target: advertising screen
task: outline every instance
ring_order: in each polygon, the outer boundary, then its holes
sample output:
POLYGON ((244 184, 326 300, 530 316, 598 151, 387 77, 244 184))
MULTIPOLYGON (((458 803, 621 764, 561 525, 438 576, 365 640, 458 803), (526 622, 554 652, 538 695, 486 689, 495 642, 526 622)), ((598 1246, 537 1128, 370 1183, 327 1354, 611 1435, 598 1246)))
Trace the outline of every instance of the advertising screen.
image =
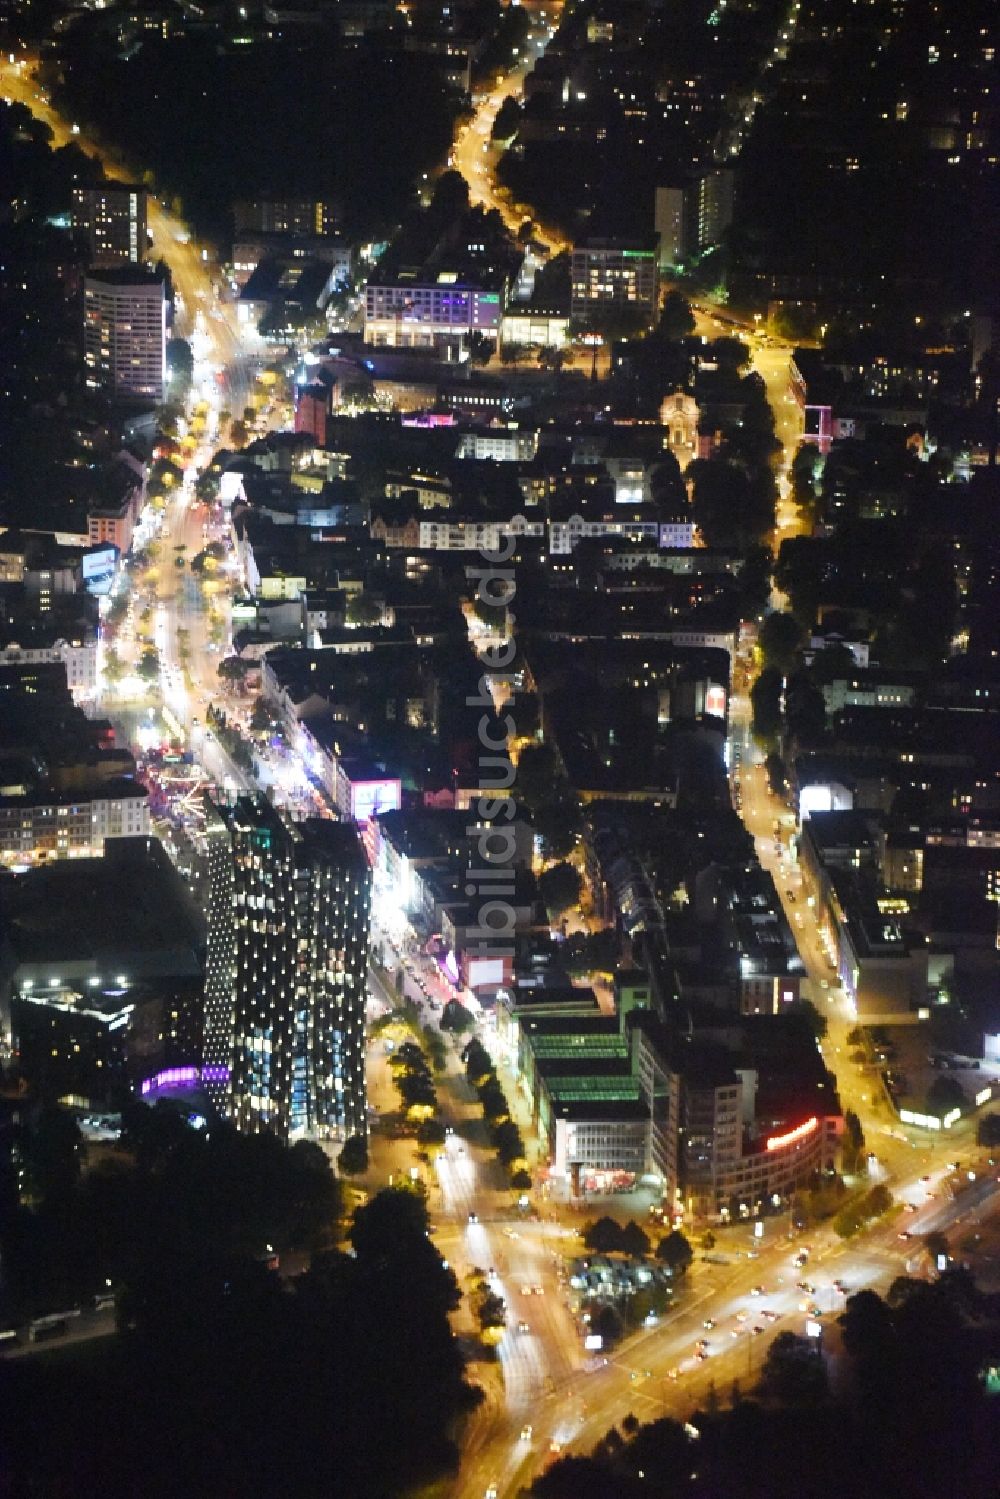
POLYGON ((468 986, 473 989, 503 985, 505 976, 503 959, 471 959, 468 964, 468 986))
POLYGON ((243 487, 243 473, 238 470, 228 470, 221 475, 219 489, 219 496, 223 505, 231 505, 236 498, 241 495, 243 487))
POLYGON ((713 684, 707 688, 705 700, 705 714, 713 715, 721 718, 725 717, 726 707, 726 693, 724 687, 713 684))
POLYGON ((833 797, 830 785, 813 784, 802 787, 800 794, 800 816, 804 820, 815 812, 821 813, 832 810, 833 797))
POLYGON ((93 595, 105 595, 109 593, 114 581, 118 560, 118 550, 114 545, 106 544, 84 552, 82 560, 82 577, 85 589, 93 595))
POLYGON ((401 809, 401 782, 397 779, 380 780, 351 783, 351 816, 356 823, 365 823, 379 813, 401 809))

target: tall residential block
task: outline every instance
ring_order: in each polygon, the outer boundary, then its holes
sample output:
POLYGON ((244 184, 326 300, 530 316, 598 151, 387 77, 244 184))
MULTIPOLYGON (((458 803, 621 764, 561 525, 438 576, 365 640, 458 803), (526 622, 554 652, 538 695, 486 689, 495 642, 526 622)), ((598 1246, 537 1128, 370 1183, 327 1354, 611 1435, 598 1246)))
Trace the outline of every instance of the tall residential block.
POLYGON ((663 270, 682 264, 686 257, 689 232, 688 189, 683 186, 660 186, 655 189, 654 204, 654 227, 659 239, 659 267, 663 270))
POLYGON ((84 283, 84 346, 87 386, 102 389, 113 398, 162 402, 166 383, 167 303, 164 283, 156 276, 136 268, 121 268, 89 272, 84 283))
POLYGON ((210 882, 205 1010, 204 1078, 214 1101, 242 1131, 271 1130, 284 1140, 306 1137, 342 1139, 367 1130, 364 1036, 371 886, 370 871, 354 827, 321 819, 287 824, 262 797, 240 797, 232 805, 206 800, 210 882))
POLYGON ((142 186, 114 181, 108 181, 96 186, 77 186, 72 191, 72 225, 83 233, 87 241, 90 261, 95 267, 129 263, 137 265, 144 261, 147 242, 147 190, 142 186))
POLYGON ((333 202, 300 198, 264 197, 258 199, 237 201, 234 206, 235 229, 237 237, 247 234, 279 234, 297 236, 333 235, 337 232, 342 215, 339 206, 333 202))
POLYGON ((589 238, 574 246, 571 258, 571 312, 573 317, 584 317, 593 312, 608 309, 634 310, 651 325, 657 320, 659 287, 656 238, 631 241, 602 238, 589 238))
POLYGON ((700 249, 720 244, 732 222, 734 195, 734 171, 730 168, 715 168, 700 179, 697 191, 697 242, 700 249))

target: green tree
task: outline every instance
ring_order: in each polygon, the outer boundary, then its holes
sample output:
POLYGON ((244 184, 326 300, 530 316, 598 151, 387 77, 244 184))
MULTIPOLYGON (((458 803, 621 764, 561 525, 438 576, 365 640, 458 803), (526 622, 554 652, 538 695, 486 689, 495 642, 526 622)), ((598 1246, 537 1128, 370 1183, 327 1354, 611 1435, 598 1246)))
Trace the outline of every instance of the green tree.
POLYGON ((189 387, 193 378, 194 362, 191 347, 184 338, 174 337, 167 340, 165 353, 168 376, 176 391, 180 393, 189 387))
POLYGON ((844 1115, 845 1128, 842 1144, 843 1166, 846 1172, 854 1173, 858 1170, 865 1148, 865 1138, 858 1114, 849 1108, 844 1115))
POLYGON ((622 1250, 623 1229, 612 1217, 604 1216, 585 1226, 582 1236, 585 1246, 592 1251, 598 1253, 609 1253, 622 1250))
POLYGON ((629 1220, 622 1230, 621 1239, 621 1247, 624 1252, 634 1257, 640 1258, 649 1254, 651 1246, 649 1237, 639 1225, 633 1220, 629 1220))
POLYGON ((548 910, 553 917, 558 916, 577 903, 580 897, 582 882, 579 872, 569 863, 558 863, 543 871, 538 880, 539 893, 548 910))
POLYGON ((443 1008, 439 1024, 442 1030, 446 1030, 459 1034, 472 1029, 475 1024, 475 1018, 469 1010, 456 999, 450 999, 443 1008))
POLYGON ((568 351, 563 348, 552 345, 543 345, 538 349, 536 357, 537 362, 541 368, 558 375, 561 371, 568 359, 568 351))
POLYGON ((759 633, 759 642, 765 665, 786 675, 791 672, 803 642, 803 630, 793 615, 774 611, 765 617, 759 633))
POLYGON ((826 1016, 821 1012, 811 1000, 800 998, 791 1008, 792 1012, 804 1018, 818 1041, 826 1036, 828 1028, 828 1021, 826 1016))
POLYGON ((679 340, 693 334, 695 327, 695 319, 689 302, 680 291, 673 289, 667 292, 662 301, 657 332, 659 336, 671 340, 679 340))
POLYGON ((509 1109, 505 1095, 496 1077, 495 1073, 491 1073, 485 1082, 478 1089, 479 1100, 485 1117, 488 1122, 496 1121, 509 1116, 509 1109))
POLYGON ((838 1236, 845 1239, 853 1236, 860 1230, 863 1225, 864 1220, 857 1204, 852 1203, 846 1205, 835 1214, 832 1223, 833 1230, 838 1236))
POLYGON ((781 699, 782 691, 780 674, 772 668, 765 668, 754 683, 750 693, 752 710, 753 734, 762 745, 772 745, 781 728, 781 699))
POLYGON ((381 622, 383 611, 382 605, 376 600, 362 592, 351 596, 347 602, 345 610, 345 620, 347 624, 356 627, 371 627, 381 622))
POLYGON ((601 1308, 592 1322, 592 1327, 603 1339, 604 1348, 612 1347, 619 1342, 625 1331, 623 1320, 617 1310, 613 1306, 605 1304, 601 1308))
POLYGON ((121 680, 124 674, 123 664, 117 650, 113 647, 108 647, 105 655, 104 666, 104 675, 106 682, 110 685, 114 685, 121 680))
POLYGON ((143 649, 138 666, 138 671, 141 677, 148 682, 157 680, 160 672, 160 661, 158 653, 154 648, 143 649))
POLYGON ((514 95, 507 95, 501 104, 494 118, 491 129, 491 138, 496 141, 507 141, 513 138, 521 121, 522 115, 522 109, 514 95))
MULTIPOLYGON (((582 826, 582 815, 579 800, 567 789, 554 785, 551 800, 534 803, 532 810, 532 821, 536 832, 542 840, 547 858, 563 859, 572 852, 578 841, 582 826)), ((518 762, 518 775, 514 790, 523 797, 526 793, 522 772, 525 757, 533 751, 533 746, 523 752, 518 762)), ((533 788, 529 785, 526 796, 533 796, 533 788)))
POLYGON ((502 1329, 506 1324, 506 1305, 502 1298, 490 1290, 488 1286, 484 1283, 474 1300, 475 1315, 482 1331, 486 1332, 495 1329, 502 1329))
POLYGON ((827 1394, 827 1380, 825 1366, 817 1346, 817 1340, 798 1336, 790 1331, 782 1331, 776 1337, 767 1351, 761 1373, 761 1389, 769 1395, 788 1404, 821 1399, 827 1394))
POLYGON ((474 330, 466 335, 465 345, 469 363, 475 366, 481 367, 488 364, 496 350, 496 343, 478 330, 474 330))
POLYGON ((518 1128, 511 1120, 507 1119, 496 1124, 492 1130, 492 1138, 502 1165, 509 1166, 515 1161, 524 1158, 524 1143, 518 1128))
POLYGON ((348 1137, 345 1141, 338 1158, 338 1168, 342 1175, 363 1175, 369 1170, 369 1157, 367 1139, 362 1135, 355 1134, 348 1137))
POLYGON ((706 352, 708 357, 714 359, 724 373, 734 375, 740 371, 748 368, 751 362, 752 355, 750 347, 740 339, 729 335, 725 335, 709 341, 706 352))
POLYGON ((417 1129, 417 1141, 424 1146, 439 1146, 444 1143, 446 1136, 445 1128, 439 1119, 432 1118, 421 1121, 417 1129))
POLYGON ((78 1182, 86 1155, 86 1145, 75 1117, 68 1109, 52 1104, 44 1107, 22 1136, 22 1148, 29 1190, 35 1198, 43 1200, 68 1195, 78 1182))
POLYGON ((513 340, 503 341, 500 347, 500 359, 502 364, 511 366, 515 368, 526 361, 530 352, 529 347, 522 343, 513 340))
POLYGON ((262 732, 270 728, 274 720, 272 712, 263 698, 258 697, 255 702, 251 713, 250 728, 256 732, 262 732))
POLYGON ((538 813, 557 796, 562 788, 553 750, 549 744, 528 745, 519 756, 515 789, 518 799, 533 812, 538 813))
POLYGON ((769 787, 773 795, 784 798, 788 788, 787 770, 784 762, 780 755, 773 751, 766 756, 764 764, 769 787))
POLYGON ((741 618, 748 621, 758 618, 767 608, 771 593, 773 558, 770 548, 762 544, 748 548, 738 578, 738 592, 741 618))
POLYGON ((865 1217, 869 1219, 884 1215, 893 1206, 893 1197, 891 1191, 883 1184, 879 1183, 872 1187, 862 1200, 861 1209, 865 1217))
POLYGON ((675 1276, 683 1275, 691 1265, 694 1256, 690 1242, 680 1230, 674 1230, 660 1240, 657 1249, 657 1258, 669 1267, 675 1276))

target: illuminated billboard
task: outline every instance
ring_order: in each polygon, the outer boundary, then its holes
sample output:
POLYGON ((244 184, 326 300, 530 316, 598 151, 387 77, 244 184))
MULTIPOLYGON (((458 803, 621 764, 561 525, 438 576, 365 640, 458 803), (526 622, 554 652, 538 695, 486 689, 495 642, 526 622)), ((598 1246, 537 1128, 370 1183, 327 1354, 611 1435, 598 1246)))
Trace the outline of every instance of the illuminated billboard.
POLYGON ((111 544, 103 544, 83 552, 81 567, 82 580, 86 591, 93 595, 107 595, 111 591, 117 571, 119 553, 117 547, 111 544))
POLYGON ((377 814, 401 809, 401 783, 399 779, 386 778, 386 779, 350 782, 350 815, 355 823, 367 823, 377 814))
POLYGON ((221 474, 219 486, 219 498, 224 506, 231 506, 237 498, 243 498, 243 474, 241 470, 226 470, 221 474))
POLYGON ((803 1141, 811 1136, 818 1128, 819 1122, 817 1117, 813 1116, 802 1124, 782 1135, 769 1137, 765 1144, 765 1148, 769 1153, 803 1141))
POLYGON ((501 986, 505 981, 505 965, 503 959, 473 958, 468 961, 468 986, 473 989, 501 986))
POLYGON ((801 786, 799 797, 800 816, 803 821, 813 813, 820 812, 853 810, 853 793, 840 782, 815 782, 801 786))
POLYGON ((724 718, 726 711, 726 695, 725 688, 719 685, 713 684, 707 688, 705 698, 705 714, 724 718))

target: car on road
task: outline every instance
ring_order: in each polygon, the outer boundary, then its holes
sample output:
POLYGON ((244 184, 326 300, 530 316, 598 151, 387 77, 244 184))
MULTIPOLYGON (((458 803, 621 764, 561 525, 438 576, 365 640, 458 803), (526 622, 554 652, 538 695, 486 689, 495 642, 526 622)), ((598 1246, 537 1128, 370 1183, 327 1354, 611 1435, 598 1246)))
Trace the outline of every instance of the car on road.
POLYGON ((757 1285, 759 1286, 752 1287, 750 1293, 752 1297, 760 1297, 765 1294, 763 1286, 757 1285))
POLYGON ((470 1212, 468 1215, 468 1224, 473 1225, 478 1224, 479 1220, 477 1212, 470 1212))
POLYGON ((765 1329, 760 1325, 754 1325, 752 1329, 752 1335, 755 1336, 761 1335, 765 1329))
POLYGON ((779 1319, 780 1314, 774 1310, 766 1309, 761 1312, 762 1317, 769 1322, 774 1322, 779 1319))
POLYGON ((707 1330, 711 1330, 715 1328, 717 1322, 712 1318, 706 1318, 703 1322, 703 1327, 707 1330))
POLYGON ((533 1428, 531 1424, 525 1424, 522 1428, 520 1434, 520 1440, 523 1442, 530 1442, 533 1435, 533 1428))
POLYGON ((520 1335, 529 1335, 531 1330, 529 1323, 526 1321, 522 1320, 517 1323, 517 1330, 520 1335))

